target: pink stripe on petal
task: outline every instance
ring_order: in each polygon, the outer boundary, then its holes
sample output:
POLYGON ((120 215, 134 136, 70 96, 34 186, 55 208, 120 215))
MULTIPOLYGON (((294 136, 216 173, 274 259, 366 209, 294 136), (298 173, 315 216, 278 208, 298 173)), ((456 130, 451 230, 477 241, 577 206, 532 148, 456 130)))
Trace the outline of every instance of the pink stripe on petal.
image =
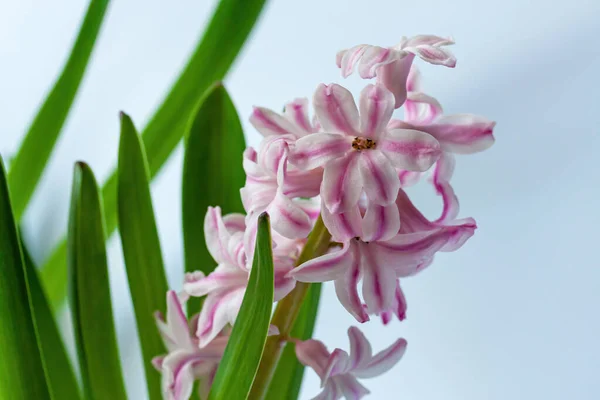
POLYGON ((342 75, 345 78, 352 74, 356 64, 361 58, 367 47, 370 47, 367 45, 357 45, 350 49, 339 52, 336 56, 336 62, 341 69, 342 75))
POLYGON ((323 379, 330 355, 330 354, 325 345, 321 341, 310 339, 309 340, 297 342, 295 345, 295 353, 300 363, 313 369, 321 379, 323 379))
POLYGON ((423 128, 439 140, 445 150, 459 154, 471 154, 485 150, 493 145, 494 141, 493 131, 495 126, 495 122, 476 115, 466 114, 454 114, 456 115, 442 116, 430 125, 423 128))
POLYGON ((371 392, 361 384, 355 377, 350 374, 346 374, 337 378, 339 389, 342 393, 345 399, 350 400, 360 400, 371 392))
POLYGON ((372 357, 372 351, 371 346, 369 342, 364 335, 358 328, 354 327, 350 327, 348 330, 348 335, 350 343, 350 368, 354 369, 367 364, 372 357))
POLYGON ((406 351, 407 343, 405 339, 398 339, 395 343, 375 355, 367 366, 357 371, 353 371, 353 375, 359 378, 372 378, 380 375, 388 371, 396 364, 400 361, 406 351))
POLYGON ((360 121, 361 125, 360 129, 362 137, 377 139, 388 123, 394 110, 394 106, 395 102, 393 94, 383 87, 379 85, 367 85, 361 92, 359 103, 360 103, 360 121))
POLYGON ((259 107, 255 107, 250 119, 251 124, 264 136, 277 135, 283 135, 292 133, 293 128, 287 120, 273 111, 266 108, 259 107))
POLYGON ((364 217, 362 221, 362 229, 363 233, 361 239, 366 242, 377 241, 383 241, 388 240, 397 235, 400 228, 401 222, 397 205, 393 203, 387 206, 381 206, 373 203, 369 203, 364 217))
POLYGON ((436 46, 436 47, 455 44, 454 38, 450 37, 445 38, 433 35, 415 35, 414 37, 408 38, 404 44, 404 47, 423 46, 427 45, 428 46, 436 46))
POLYGON ((380 67, 390 63, 397 59, 397 52, 390 49, 377 46, 366 46, 358 67, 358 71, 361 78, 366 79, 370 79, 375 77, 380 67))
POLYGON ((409 129, 395 129, 387 131, 385 137, 381 138, 377 144, 379 150, 385 154, 396 168, 406 170, 423 172, 430 168, 436 160, 440 157, 441 153, 440 144, 434 137, 427 133, 420 131, 409 129))
POLYGON ((284 236, 291 239, 298 239, 305 238, 312 228, 312 224, 308 215, 290 199, 286 196, 279 192, 276 197, 267 210, 271 218, 272 229, 284 236))
POLYGON ((403 57, 391 63, 385 65, 380 68, 378 72, 378 83, 381 84, 394 94, 395 100, 395 107, 396 109, 402 106, 406 100, 407 92, 406 86, 409 72, 414 58, 414 54, 405 54, 403 57))
POLYGON ((453 157, 449 153, 444 153, 437 162, 434 171, 432 182, 438 195, 442 196, 443 202, 443 208, 441 216, 434 222, 438 223, 442 223, 453 220, 458 216, 459 210, 459 202, 454 190, 449 181, 453 174, 455 162, 453 157))
POLYGON ((325 205, 321 205, 321 214, 324 223, 332 236, 333 240, 339 242, 345 242, 356 237, 360 237, 362 233, 361 223, 362 225, 362 219, 358 205, 354 206, 348 211, 342 213, 336 214, 330 212, 325 205))
POLYGON ((423 60, 436 65, 443 65, 447 67, 454 68, 457 62, 455 56, 448 50, 438 47, 426 45, 421 46, 413 47, 407 47, 403 49, 412 53, 419 56, 423 60))
POLYGON ((351 266, 343 275, 335 280, 335 289, 338 299, 343 306, 359 323, 363 323, 369 321, 369 317, 358 294, 358 285, 361 278, 360 263, 360 254, 358 251, 358 244, 353 241, 350 245, 352 246, 353 258, 351 266))
POLYGON ((359 116, 353 96, 348 90, 339 85, 335 84, 327 85, 321 84, 316 89, 313 102, 316 115, 323 129, 328 132, 342 133, 351 136, 357 136, 357 132, 359 125, 359 116))
POLYGON ((328 162, 343 156, 346 153, 351 150, 351 140, 343 135, 330 133, 313 133, 297 140, 290 156, 290 162, 303 170, 310 170, 324 165, 328 162))
POLYGON ((308 99, 304 98, 300 98, 286 104, 284 113, 289 119, 291 121, 303 131, 307 133, 313 132, 308 113, 308 99))
POLYGON ((358 166, 359 157, 357 152, 351 152, 347 156, 331 161, 325 165, 323 179, 320 192, 323 203, 331 213, 339 213, 349 210, 357 204, 362 192, 363 182, 358 166))
POLYGON ((167 292, 167 312, 166 321, 172 337, 178 346, 184 348, 188 348, 193 347, 189 329, 188 322, 176 292, 171 290, 167 292))
POLYGON ((377 314, 391 308, 393 303, 396 280, 396 273, 394 269, 394 265, 385 264, 379 262, 373 253, 377 251, 379 247, 364 243, 360 243, 360 250, 362 258, 361 265, 361 269, 363 273, 363 297, 367 306, 369 314, 377 314))
POLYGON ((358 167, 362 180, 364 190, 369 200, 376 204, 383 205, 389 205, 395 201, 400 185, 398 174, 389 159, 379 150, 368 150, 360 153, 358 167))
POLYGON ((304 282, 323 282, 336 279, 348 269, 352 266, 353 259, 353 255, 350 251, 351 245, 347 242, 341 249, 310 260, 302 264, 296 268, 290 271, 289 275, 299 281, 304 282))

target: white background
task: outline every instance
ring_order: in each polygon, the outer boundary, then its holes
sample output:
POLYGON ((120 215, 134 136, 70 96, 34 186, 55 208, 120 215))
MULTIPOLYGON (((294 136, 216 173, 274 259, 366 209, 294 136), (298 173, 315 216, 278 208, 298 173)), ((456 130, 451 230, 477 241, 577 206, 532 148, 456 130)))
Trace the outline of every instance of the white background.
MULTIPOLYGON (((376 321, 362 327, 377 350, 403 335, 410 343, 405 358, 388 374, 364 383, 377 399, 546 399, 600 399, 600 322, 600 266, 598 260, 599 190, 600 54, 598 47, 600 4, 597 0, 554 0, 356 1, 271 1, 226 83, 246 126, 249 143, 256 144, 259 138, 247 122, 253 104, 280 109, 285 101, 310 94, 319 82, 342 81, 334 64, 336 51, 359 43, 392 45, 403 35, 430 33, 455 36, 456 70, 421 64, 427 91, 440 99, 447 113, 474 112, 498 121, 495 146, 485 153, 459 158, 454 184, 461 201, 461 215, 476 217, 480 229, 461 251, 439 256, 434 266, 404 283, 409 305, 407 321, 384 328, 376 321)), ((91 164, 100 181, 107 177, 116 162, 119 109, 128 112, 140 128, 152 113, 190 53, 215 1, 129 1, 114 1, 78 97, 39 190, 26 216, 26 237, 38 260, 42 260, 65 231, 72 165, 78 158, 91 164)), ((85 1, 0 1, 0 150, 6 156, 14 152, 39 103, 62 67, 85 7, 85 1)), ((153 183, 154 200, 171 286, 180 288, 182 261, 179 205, 181 148, 153 183)), ((110 249, 111 275, 121 351, 124 361, 130 399, 145 398, 143 379, 118 239, 112 238, 110 249)), ((346 328, 355 321, 338 304, 331 286, 326 286, 315 335, 331 347, 347 348, 346 328)), ((439 199, 427 187, 417 188, 415 200, 432 216, 440 209, 439 199)), ((308 372, 302 398, 308 399, 319 391, 316 374, 308 372)), ((363 82, 352 78, 346 82, 357 94, 363 82)))

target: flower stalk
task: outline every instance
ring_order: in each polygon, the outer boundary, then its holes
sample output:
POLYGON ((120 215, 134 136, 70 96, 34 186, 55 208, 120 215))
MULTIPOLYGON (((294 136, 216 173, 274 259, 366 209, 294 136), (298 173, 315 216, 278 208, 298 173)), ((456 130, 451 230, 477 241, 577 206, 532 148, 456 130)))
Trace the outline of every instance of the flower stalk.
MULTIPOLYGON (((298 282, 293 290, 277 304, 271 323, 279 329, 280 334, 267 339, 260 366, 254 381, 249 397, 252 400, 259 400, 264 398, 267 393, 278 362, 282 354, 286 338, 292 329, 311 283, 298 282)), ((320 215, 313 229, 308 237, 307 241, 297 261, 296 266, 300 265, 307 261, 322 255, 327 251, 330 245, 331 236, 324 224, 320 215)))

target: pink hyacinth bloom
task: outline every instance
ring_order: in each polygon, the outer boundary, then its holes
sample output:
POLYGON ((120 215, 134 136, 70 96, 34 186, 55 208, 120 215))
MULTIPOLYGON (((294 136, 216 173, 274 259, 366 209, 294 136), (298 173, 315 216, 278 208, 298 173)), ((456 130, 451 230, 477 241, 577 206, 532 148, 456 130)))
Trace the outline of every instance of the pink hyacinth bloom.
POLYGON ((357 380, 376 377, 388 371, 401 359, 405 352, 407 344, 406 340, 400 338, 390 346, 373 356, 371 345, 361 331, 355 327, 351 327, 348 331, 350 346, 350 353, 336 348, 331 354, 322 342, 315 340, 309 340, 296 343, 295 348, 298 360, 304 365, 313 369, 321 379, 322 392, 312 400, 337 400, 343 398, 350 400, 358 400, 371 392, 357 380))
POLYGON ((188 321, 183 310, 182 305, 175 291, 168 291, 167 296, 167 308, 166 321, 160 313, 156 312, 156 322, 168 354, 153 358, 153 364, 162 374, 162 388, 164 400, 188 400, 192 394, 195 380, 201 379, 200 392, 201 398, 206 399, 213 379, 227 343, 228 336, 220 336, 216 337, 202 348, 199 347, 198 339, 190 331, 195 329, 188 321))
POLYGON ((300 171, 288 165, 288 158, 289 146, 286 140, 276 136, 272 136, 264 140, 258 153, 252 148, 247 149, 244 154, 244 167, 247 177, 245 186, 240 190, 244 207, 248 215, 246 222, 248 226, 253 224, 261 213, 266 211, 270 215, 272 230, 288 238, 293 239, 305 238, 310 231, 315 220, 312 203, 298 198, 309 198, 318 195, 323 172, 321 168, 308 171, 300 171))
POLYGON ((428 221, 414 206, 403 191, 399 190, 396 203, 386 207, 370 204, 364 212, 357 206, 345 213, 333 214, 322 206, 323 219, 334 240, 343 244, 342 249, 308 261, 289 272, 296 280, 304 282, 321 282, 333 280, 338 298, 343 306, 360 322, 368 321, 368 314, 379 314, 394 308, 396 300, 396 278, 411 276, 419 272, 431 263, 433 257, 438 251, 447 252, 456 250, 473 234, 476 227, 475 221, 470 218, 443 224, 428 221), (358 285, 362 278, 362 294, 366 307, 366 311, 358 294, 358 285))
POLYGON ((456 59, 453 54, 443 47, 454 43, 453 38, 444 38, 432 35, 418 35, 410 38, 403 37, 398 45, 387 48, 364 44, 355 46, 349 49, 338 52, 336 62, 344 77, 350 76, 357 65, 359 75, 365 79, 377 77, 377 81, 391 91, 395 97, 394 108, 400 108, 405 101, 407 94, 407 78, 415 56, 433 64, 442 65, 453 68, 456 64, 456 59))
POLYGON ((299 98, 285 105, 283 116, 269 109, 262 107, 255 107, 250 119, 251 124, 265 137, 276 136, 287 138, 292 141, 308 134, 313 133, 318 131, 318 124, 310 119, 309 112, 308 99, 304 98, 299 98))
MULTIPOLYGON (((244 216, 240 214, 232 214, 221 217, 221 211, 219 207, 209 207, 205 220, 204 230, 207 246, 211 255, 218 264, 214 271, 207 276, 200 272, 186 274, 186 281, 183 288, 188 295, 199 297, 206 296, 198 321, 197 336, 201 347, 208 344, 229 324, 233 325, 241 305, 249 277, 249 264, 253 261, 247 258, 244 248, 244 233, 246 229, 244 216)), ((275 253, 274 257, 275 279, 275 301, 279 300, 290 292, 295 287, 295 281, 286 276, 294 264, 292 259, 275 253)))
POLYGON ((324 172, 320 193, 322 200, 329 211, 335 213, 347 211, 357 204, 363 190, 371 202, 385 206, 393 203, 400 184, 397 169, 421 171, 425 171, 436 161, 440 154, 440 146, 433 137, 420 131, 412 129, 387 129, 393 110, 393 95, 382 86, 368 85, 361 93, 359 103, 360 113, 350 92, 339 84, 319 85, 314 96, 314 103, 316 114, 322 126, 323 131, 305 136, 297 140, 290 156, 290 162, 302 169, 307 170, 323 166, 324 172))

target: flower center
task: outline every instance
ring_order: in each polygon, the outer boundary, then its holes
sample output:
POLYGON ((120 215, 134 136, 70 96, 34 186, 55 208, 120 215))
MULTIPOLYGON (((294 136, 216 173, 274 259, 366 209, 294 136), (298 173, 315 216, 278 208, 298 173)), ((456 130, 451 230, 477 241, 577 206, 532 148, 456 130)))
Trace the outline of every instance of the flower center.
POLYGON ((355 137, 353 141, 352 142, 352 148, 356 150, 357 151, 367 150, 376 148, 376 143, 373 139, 359 137, 355 137))

